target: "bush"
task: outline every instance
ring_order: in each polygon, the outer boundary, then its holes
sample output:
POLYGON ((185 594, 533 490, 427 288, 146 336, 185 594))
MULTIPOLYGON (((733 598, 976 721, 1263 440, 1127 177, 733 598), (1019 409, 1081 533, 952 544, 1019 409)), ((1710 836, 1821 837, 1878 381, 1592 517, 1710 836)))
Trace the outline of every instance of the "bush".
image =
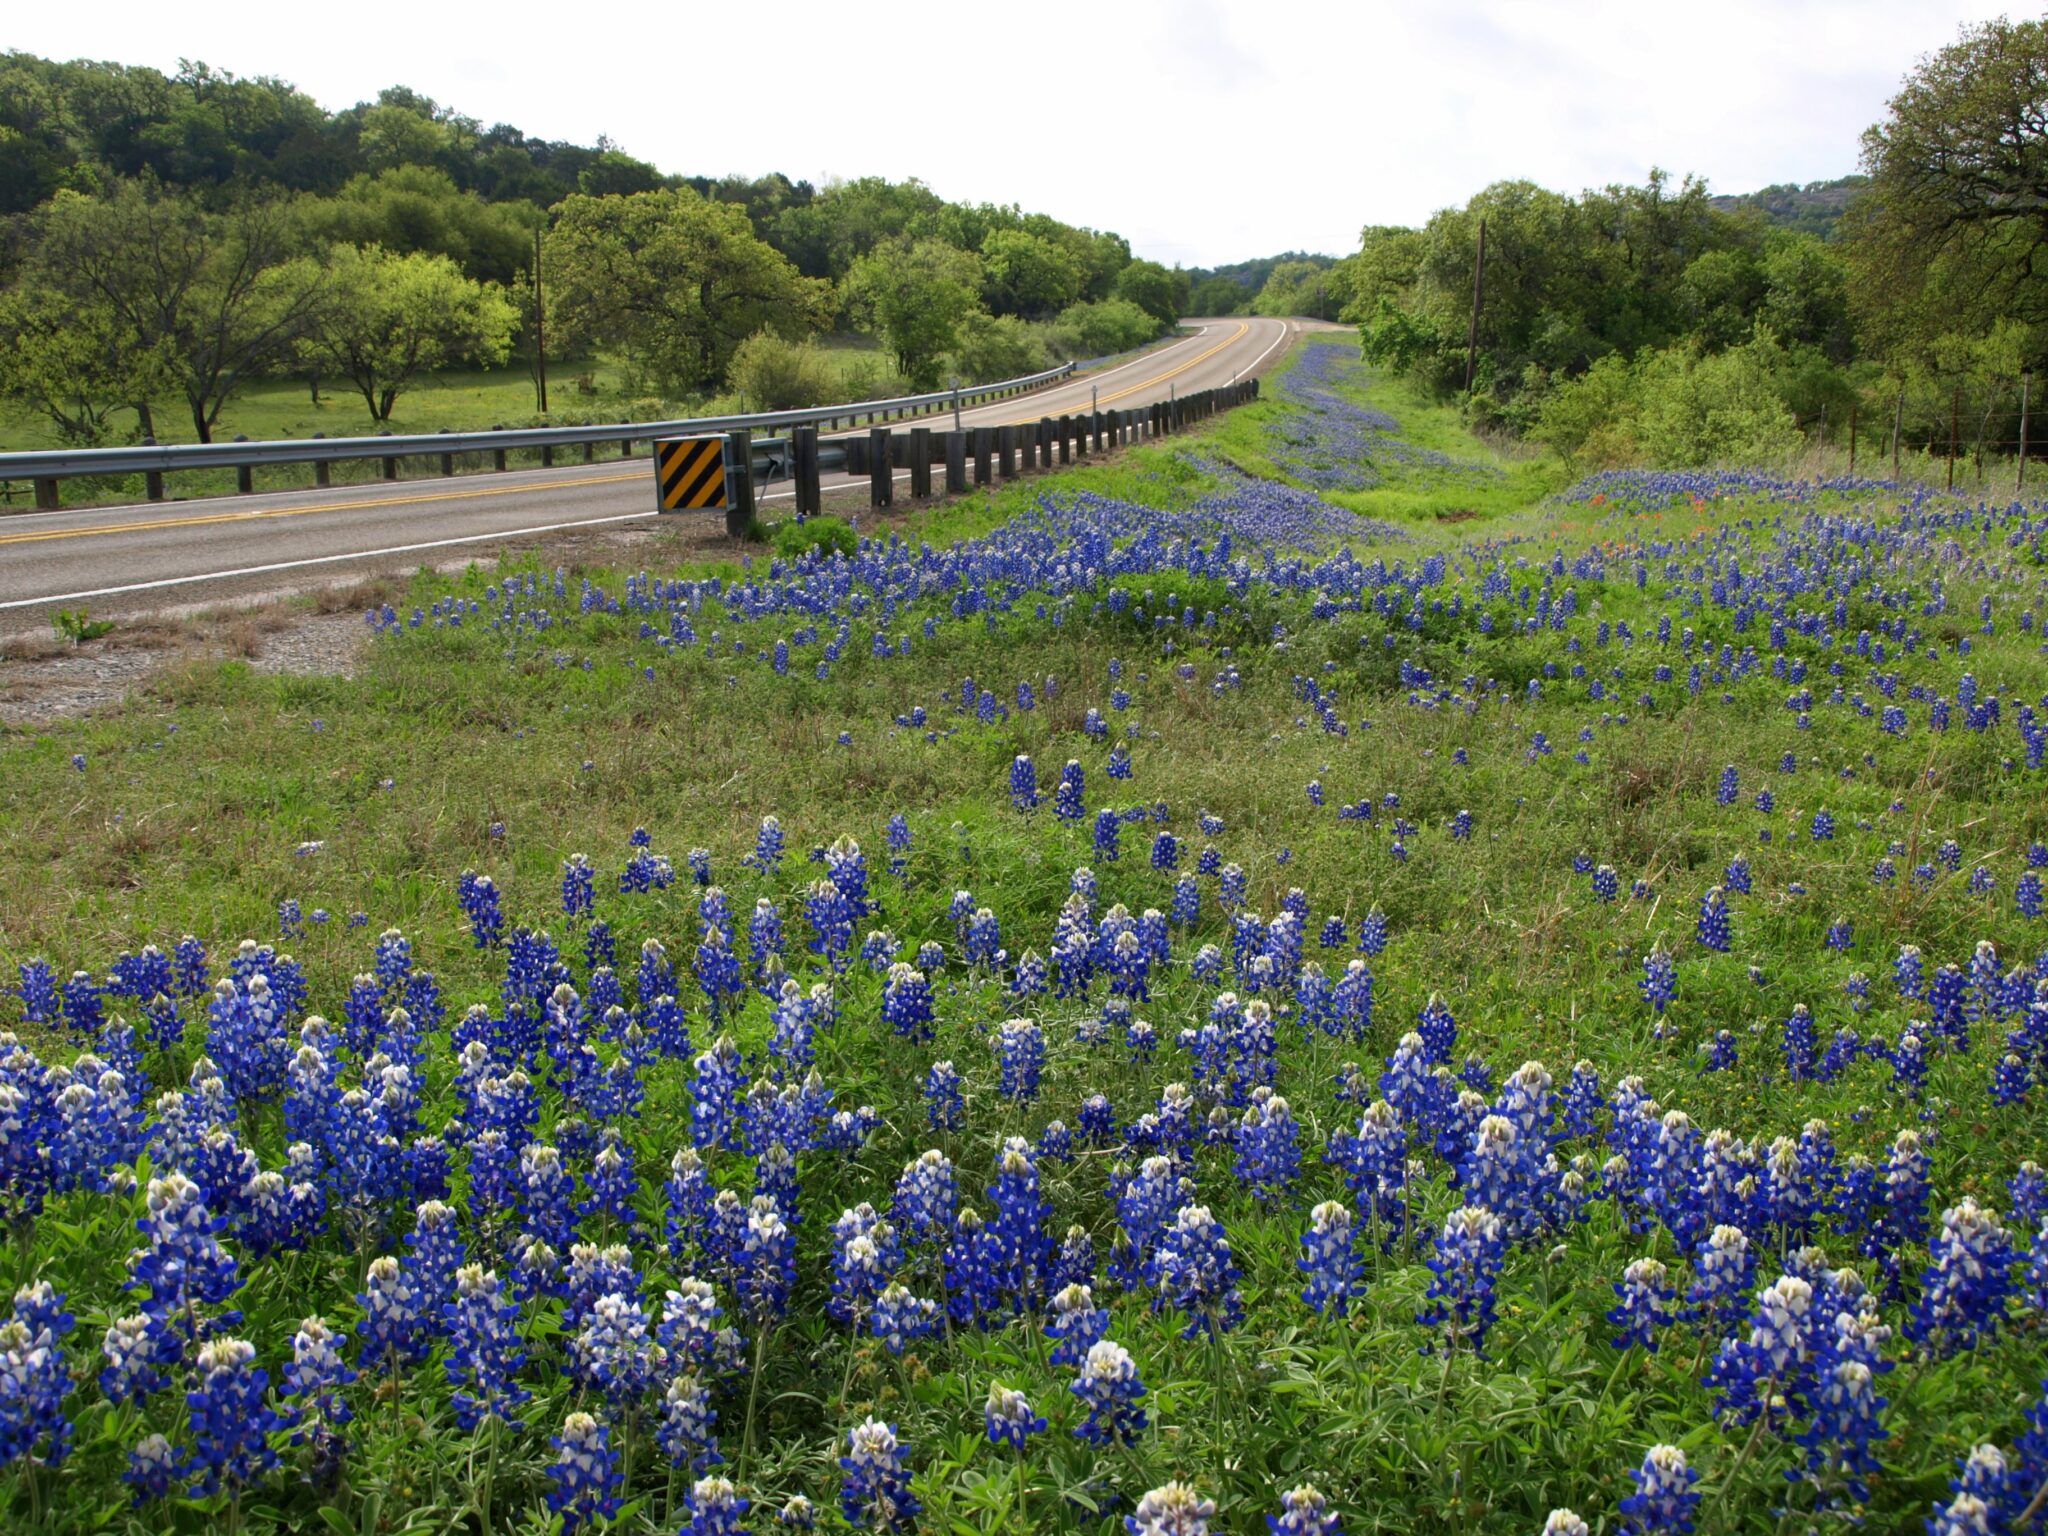
POLYGON ((772 411, 791 410, 832 403, 835 381, 824 357, 811 344, 791 342, 764 330, 748 338, 737 347, 728 370, 727 387, 745 397, 750 410, 772 411))
POLYGON ((851 403, 870 400, 897 398, 918 393, 909 380, 890 369, 878 357, 864 357, 844 365, 838 383, 830 388, 830 398, 820 403, 851 403))
POLYGON ((1071 352, 1077 359, 1107 356, 1139 347, 1158 337, 1163 328, 1158 320, 1127 300, 1112 299, 1098 302, 1074 304, 1062 311, 1054 328, 1054 335, 1071 339, 1071 352))
POLYGON ((979 384, 1023 376, 1043 370, 1047 365, 1045 348, 1033 329, 1014 316, 996 317, 982 312, 969 316, 962 324, 953 356, 955 370, 963 383, 979 384))
POLYGON ((826 554, 838 553, 851 558, 858 550, 858 536, 849 524, 834 516, 816 516, 802 522, 787 521, 774 525, 772 541, 776 554, 787 559, 798 559, 815 548, 826 554))

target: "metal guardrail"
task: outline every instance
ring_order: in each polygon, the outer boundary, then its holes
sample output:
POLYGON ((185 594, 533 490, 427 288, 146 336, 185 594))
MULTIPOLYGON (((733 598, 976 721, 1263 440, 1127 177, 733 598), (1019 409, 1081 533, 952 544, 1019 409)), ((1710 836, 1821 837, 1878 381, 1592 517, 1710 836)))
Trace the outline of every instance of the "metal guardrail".
POLYGON ((0 481, 33 481, 39 509, 56 509, 58 480, 89 475, 144 474, 150 499, 162 499, 161 475, 176 471, 236 468, 239 491, 251 491, 250 470, 262 465, 314 464, 321 484, 326 483, 326 466, 343 461, 385 460, 385 479, 397 479, 396 459, 439 455, 443 474, 451 473, 454 454, 492 452, 503 470, 507 451, 540 449, 547 464, 554 449, 616 442, 629 454, 632 444, 662 437, 854 424, 993 400, 1025 392, 1074 374, 1072 362, 1036 374, 969 388, 796 410, 653 422, 358 437, 140 446, 0 453, 0 481))

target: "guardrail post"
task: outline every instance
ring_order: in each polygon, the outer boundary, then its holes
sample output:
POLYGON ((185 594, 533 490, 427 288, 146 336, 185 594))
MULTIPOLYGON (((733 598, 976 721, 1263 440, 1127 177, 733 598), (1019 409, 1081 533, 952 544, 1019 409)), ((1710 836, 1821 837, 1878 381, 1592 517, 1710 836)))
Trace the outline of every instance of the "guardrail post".
POLYGON ((1058 420, 1059 461, 1063 466, 1071 463, 1074 432, 1073 419, 1070 415, 1062 415, 1058 420))
POLYGON ((1037 423, 1033 432, 1036 448, 1036 466, 1041 469, 1048 469, 1052 467, 1052 452, 1054 424, 1051 418, 1042 416, 1037 423))
POLYGON ((992 479, 991 453, 995 434, 994 429, 987 427, 972 428, 972 448, 974 460, 973 480, 976 486, 988 486, 992 479))
POLYGON ((1000 477, 1005 480, 1014 478, 1017 472, 1017 431, 1014 425, 1004 425, 997 428, 997 468, 1000 477))
POLYGON ((890 435, 886 427, 871 427, 868 438, 870 505, 877 508, 891 505, 893 498, 893 475, 890 462, 890 435))
POLYGON ((59 510, 61 505, 58 480, 53 477, 38 477, 33 481, 35 500, 35 504, 38 510, 49 511, 59 510))
POLYGON ((620 441, 620 453, 622 458, 633 458, 633 439, 623 437, 620 441))
MULTIPOLYGON (((315 486, 322 489, 329 488, 331 484, 331 463, 326 460, 316 460, 313 466, 315 486)), ((317 432, 312 435, 316 441, 326 438, 324 433, 317 432)))
MULTIPOLYGON (((253 490, 253 468, 247 464, 239 464, 235 469, 238 494, 250 494, 253 490)), ((232 441, 245 443, 249 440, 245 434, 237 434, 232 441)))
MULTIPOLYGON (((398 477, 398 462, 396 457, 387 456, 382 459, 382 470, 383 478, 388 481, 395 481, 398 477)), ((389 429, 385 428, 380 431, 379 436, 391 436, 389 429)))
POLYGON ((912 496, 920 501, 931 496, 932 437, 931 428, 920 426, 912 429, 910 433, 912 484, 912 496))
MULTIPOLYGON (((440 472, 445 478, 454 475, 454 457, 452 453, 443 452, 440 456, 440 472)), ((438 430, 445 435, 450 429, 445 427, 438 430)))
POLYGON ((752 435, 750 430, 740 429, 727 434, 724 448, 726 489, 726 530, 729 537, 742 540, 752 533, 755 522, 755 504, 752 462, 752 435))
MULTIPOLYGON (((161 471, 145 471, 145 492, 147 500, 160 503, 164 498, 164 479, 161 471)), ((144 437, 143 446, 153 447, 157 445, 157 440, 152 435, 144 437)))
POLYGON ((946 487, 948 495, 963 495, 968 488, 966 440, 966 432, 957 429, 944 433, 944 448, 946 487))
POLYGON ((583 450, 583 460, 587 464, 595 462, 595 442, 586 441, 582 446, 583 450))
POLYGON ((795 510, 799 516, 817 515, 821 509, 821 491, 818 452, 818 429, 814 426, 797 426, 791 431, 791 466, 795 495, 795 510))
POLYGON ((551 443, 541 447, 541 465, 545 468, 552 468, 554 464, 554 447, 551 443))
MULTIPOLYGON (((495 447, 491 450, 493 461, 493 467, 496 472, 504 472, 507 468, 507 453, 503 447, 495 447)), ((496 433, 506 430, 504 424, 498 423, 492 426, 491 430, 496 433)))

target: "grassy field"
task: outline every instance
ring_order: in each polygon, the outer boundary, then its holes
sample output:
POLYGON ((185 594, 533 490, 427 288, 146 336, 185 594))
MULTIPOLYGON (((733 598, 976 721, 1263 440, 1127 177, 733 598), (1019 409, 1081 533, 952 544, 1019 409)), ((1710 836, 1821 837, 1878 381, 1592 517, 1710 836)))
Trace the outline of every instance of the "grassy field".
MULTIPOLYGON (((1616 476, 1570 489, 1312 341, 1255 406, 1118 460, 961 501, 853 558, 647 573, 526 567, 418 579, 350 678, 267 678, 232 662, 179 671, 119 711, 0 741, 0 962, 26 964, 0 1183, 15 1218, 12 1279, 48 1281, 76 1323, 5 1409, 12 1530, 544 1530, 551 1520, 708 1531, 728 1477, 762 1533, 812 1507, 822 1528, 1176 1533, 1140 1497, 1180 1479, 1246 1536, 1311 1483, 1348 1531, 1533 1533, 1562 1505, 1601 1531, 1680 1529, 1634 1497, 1653 1446, 1683 1453, 1675 1510, 1706 1532, 1917 1529, 1980 1440, 2011 1453, 2010 1515, 2048 1478, 2042 1447, 2020 1448, 2048 1363, 2033 1246, 2048 1194, 2015 1175, 2040 1153, 2048 1007, 2034 1002, 2042 839, 2041 507, 2002 513, 1876 486, 1832 491, 1755 476, 1616 476), (99 1375, 108 1328, 139 1312, 161 1380, 99 1375), (177 1167, 208 1214, 137 1238, 148 1188, 177 1167), (168 1001, 124 995, 48 1003, 35 959, 168 1001), (195 935, 187 988, 121 956, 195 935), (497 1273, 504 1316, 451 1280, 453 1255, 497 1273), (1775 1370, 1746 1346, 1767 1302, 1790 1344, 1775 1370), (358 1377, 319 1388, 320 1314, 358 1377), (709 1283, 727 1339, 691 1325, 687 1276, 709 1283), (1089 1365, 1047 1321, 1115 1342, 1089 1365)), ((50 1310, 27 1296, 19 1352, 50 1310)))

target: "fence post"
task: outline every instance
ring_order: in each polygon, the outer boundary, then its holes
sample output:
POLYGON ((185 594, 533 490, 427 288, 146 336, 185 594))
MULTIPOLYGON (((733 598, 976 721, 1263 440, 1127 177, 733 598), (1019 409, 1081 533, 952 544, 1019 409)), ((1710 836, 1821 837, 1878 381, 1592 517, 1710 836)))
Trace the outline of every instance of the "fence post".
POLYGON ((1017 472, 1016 451, 1016 428, 1012 425, 1004 425, 997 428, 997 466, 1000 477, 1005 480, 1014 478, 1017 472))
POLYGON ((946 432, 944 445, 946 486, 948 495, 963 495, 968 488, 966 442, 966 434, 958 429, 946 432))
POLYGON ((890 461, 890 435, 887 427, 871 427, 868 440, 868 451, 871 507, 886 507, 893 503, 893 474, 890 461))
POLYGON ((1085 460, 1088 453, 1088 425, 1087 418, 1077 415, 1068 419, 1071 429, 1076 460, 1085 460))
POLYGON ((53 477, 38 477, 33 481, 36 509, 44 511, 60 510, 59 481, 53 477))
POLYGON ((814 426, 797 426, 791 432, 791 464, 795 495, 795 511, 802 516, 817 515, 821 509, 821 491, 818 448, 818 429, 814 426))
POLYGON ((973 428, 974 485, 987 486, 992 482, 991 450, 995 434, 994 429, 987 427, 973 428))
MULTIPOLYGON (((504 472, 507 468, 507 457, 506 450, 501 446, 492 448, 493 466, 496 472, 504 472)), ((505 430, 504 424, 493 424, 492 431, 497 432, 505 430)))
MULTIPOLYGON (((445 452, 440 455, 440 472, 445 477, 452 476, 454 472, 454 465, 453 454, 445 452)), ((444 434, 451 430, 445 427, 438 430, 444 434)))
POLYGON ((910 436, 912 487, 913 498, 919 500, 929 499, 931 492, 931 428, 919 426, 911 429, 910 436))
POLYGON ((726 510, 726 530, 729 537, 743 540, 753 532, 755 523, 755 506, 752 461, 752 430, 742 428, 726 434, 725 448, 726 510))
MULTIPOLYGON (((387 456, 382 459, 382 470, 383 478, 388 481, 395 481, 398 477, 398 462, 396 457, 387 456)), ((390 431, 387 427, 379 430, 379 436, 391 436, 390 431)))
POLYGON ((2022 374, 2022 387, 2019 434, 2016 492, 2024 490, 2026 464, 2028 448, 2029 426, 2030 388, 2031 377, 2030 370, 2022 374))
POLYGON ((551 443, 541 446, 541 465, 545 468, 552 468, 554 464, 554 447, 551 443))
MULTIPOLYGON (((154 503, 164 500, 164 479, 161 471, 145 471, 145 486, 146 498, 154 503)), ((151 435, 143 439, 144 446, 157 446, 157 440, 151 435)))
MULTIPOLYGON (((253 471, 251 466, 245 463, 236 466, 237 493, 242 494, 250 494, 253 490, 253 471)), ((237 434, 234 441, 245 442, 249 440, 245 434, 237 434)))

